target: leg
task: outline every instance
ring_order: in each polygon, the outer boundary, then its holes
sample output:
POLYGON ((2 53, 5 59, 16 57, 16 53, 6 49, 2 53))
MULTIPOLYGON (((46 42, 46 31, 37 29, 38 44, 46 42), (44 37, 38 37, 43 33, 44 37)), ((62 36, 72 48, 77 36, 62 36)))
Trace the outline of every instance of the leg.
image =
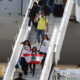
POLYGON ((31 69, 30 73, 32 73, 32 63, 28 66, 30 66, 30 71, 31 69))
POLYGON ((36 64, 33 64, 33 74, 34 76, 36 64))
POLYGON ((29 63, 25 62, 25 71, 24 72, 26 76, 28 73, 28 64, 29 63))
POLYGON ((33 26, 35 27, 35 33, 37 31, 37 27, 38 23, 37 22, 33 22, 33 26))
POLYGON ((24 58, 21 58, 21 66, 23 73, 24 71, 24 58))
POLYGON ((31 25, 31 21, 32 22, 34 21, 30 18, 29 17, 28 27, 32 26, 31 25))
POLYGON ((45 35, 45 31, 43 30, 41 30, 41 36, 43 40, 43 36, 45 35))
POLYGON ((40 30, 37 30, 37 38, 39 44, 40 42, 40 30))
POLYGON ((28 67, 28 65, 25 59, 26 58, 21 58, 21 65, 22 71, 23 71, 25 75, 27 75, 28 67))
POLYGON ((42 64, 42 68, 43 68, 46 57, 46 53, 44 53, 44 56, 41 63, 42 64))

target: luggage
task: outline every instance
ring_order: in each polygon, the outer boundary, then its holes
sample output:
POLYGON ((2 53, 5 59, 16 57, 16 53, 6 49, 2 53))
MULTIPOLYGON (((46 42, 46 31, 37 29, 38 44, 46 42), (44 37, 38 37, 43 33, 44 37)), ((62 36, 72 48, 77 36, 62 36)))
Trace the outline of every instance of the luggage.
POLYGON ((38 5, 42 6, 40 5, 45 5, 46 4, 46 0, 40 0, 38 3, 38 5))
POLYGON ((43 6, 46 8, 44 8, 45 16, 51 15, 50 14, 50 7, 47 5, 43 6))
POLYGON ((55 4, 54 7, 54 9, 53 16, 58 17, 62 17, 63 16, 64 8, 62 4, 58 5, 59 4, 55 4))
POLYGON ((47 16, 50 14, 50 7, 47 5, 42 5, 41 7, 41 11, 43 11, 46 17, 47 16))

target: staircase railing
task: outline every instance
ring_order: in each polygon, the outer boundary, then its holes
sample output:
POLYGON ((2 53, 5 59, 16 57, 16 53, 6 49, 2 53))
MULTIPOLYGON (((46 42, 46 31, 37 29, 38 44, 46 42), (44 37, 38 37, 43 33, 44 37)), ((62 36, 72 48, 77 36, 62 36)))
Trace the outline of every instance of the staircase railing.
POLYGON ((60 53, 63 42, 67 27, 71 12, 73 3, 73 0, 67 0, 67 4, 65 8, 64 14, 59 28, 54 29, 50 43, 48 50, 47 56, 45 62, 44 66, 45 65, 43 68, 42 73, 40 79, 41 80, 48 80, 49 75, 51 68, 53 60, 54 53, 55 55, 55 60, 56 66, 60 56, 60 53), (55 54, 55 52, 56 52, 56 53, 55 54))
POLYGON ((25 17, 24 19, 20 30, 16 41, 15 42, 15 43, 12 54, 10 61, 8 64, 7 70, 3 79, 4 80, 12 80, 15 69, 15 66, 19 58, 22 47, 23 46, 19 44, 26 39, 28 39, 28 37, 30 30, 27 25, 28 23, 28 16, 29 8, 31 8, 33 4, 32 5, 33 1, 34 0, 30 0, 30 2, 28 8, 26 12, 25 17))
POLYGON ((53 59, 53 55, 54 55, 53 51, 55 48, 55 44, 58 32, 58 28, 59 27, 55 26, 53 32, 52 37, 50 42, 48 51, 45 63, 41 74, 40 80, 48 80, 49 73, 52 65, 53 59))
POLYGON ((74 0, 68 0, 67 3, 66 7, 65 8, 64 15, 61 22, 58 33, 56 43, 54 44, 56 44, 54 52, 55 52, 55 62, 57 66, 58 61, 60 58, 60 53, 62 46, 65 35, 67 28, 67 27, 69 20, 72 9, 74 0))

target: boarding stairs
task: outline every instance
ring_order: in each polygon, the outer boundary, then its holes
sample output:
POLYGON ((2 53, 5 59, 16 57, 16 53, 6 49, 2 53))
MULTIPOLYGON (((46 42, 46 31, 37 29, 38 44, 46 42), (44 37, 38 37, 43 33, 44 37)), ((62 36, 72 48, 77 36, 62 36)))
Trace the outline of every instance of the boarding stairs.
MULTIPOLYGON (((64 14, 62 18, 57 17, 53 17, 52 13, 51 15, 47 17, 49 22, 49 32, 46 34, 48 35, 50 39, 50 43, 46 59, 43 69, 41 69, 40 65, 37 65, 36 70, 34 77, 32 77, 29 73, 28 76, 24 77, 26 76, 22 76, 27 80, 48 80, 49 75, 53 60, 55 61, 55 65, 57 65, 57 63, 60 58, 60 52, 64 38, 66 31, 68 23, 70 16, 73 3, 73 0, 68 0, 67 3, 66 7, 65 8, 64 14)), ((13 78, 16 78, 18 73, 16 72, 15 67, 16 64, 19 58, 20 53, 22 48, 22 45, 20 43, 25 40, 28 39, 29 39, 32 45, 35 45, 37 42, 36 37, 36 33, 33 26, 32 28, 31 26, 31 29, 27 26, 28 22, 28 9, 25 16, 20 30, 16 41, 14 46, 11 58, 9 63, 8 64, 7 70, 3 79, 4 80, 13 80, 13 78)), ((30 3, 28 8, 32 7, 32 5, 34 1, 32 0, 30 0, 30 3)))
MULTIPOLYGON (((50 37, 48 38, 51 38, 53 30, 55 25, 60 25, 61 20, 62 19, 58 17, 57 19, 57 17, 53 17, 52 13, 51 15, 47 17, 49 22, 49 33, 46 34, 50 37)), ((23 77, 27 80, 39 80, 40 78, 41 72, 42 70, 41 65, 37 65, 35 71, 36 71, 34 77, 32 77, 32 76, 29 72, 28 74, 25 78, 25 76, 23 77)), ((32 45, 33 46, 40 47, 38 46, 37 44, 36 46, 37 42, 36 36, 37 32, 35 32, 35 30, 34 26, 33 26, 30 32, 29 36, 28 40, 29 39, 32 45)), ((16 78, 18 75, 19 69, 17 73, 16 71, 15 74, 14 78, 16 78)), ((30 73, 30 70, 29 71, 30 73)))

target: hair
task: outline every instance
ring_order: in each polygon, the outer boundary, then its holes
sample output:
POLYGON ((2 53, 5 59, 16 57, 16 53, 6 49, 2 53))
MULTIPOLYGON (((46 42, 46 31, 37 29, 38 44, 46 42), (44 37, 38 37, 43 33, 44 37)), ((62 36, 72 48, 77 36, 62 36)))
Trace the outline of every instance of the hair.
POLYGON ((46 34, 44 35, 43 36, 42 42, 44 40, 44 36, 46 36, 47 40, 49 40, 48 36, 46 34))
POLYGON ((37 47, 34 46, 32 49, 32 53, 33 52, 34 47, 36 51, 35 51, 37 55, 37 47))
POLYGON ((43 10, 41 10, 41 12, 39 12, 45 14, 43 10))
POLYGON ((28 43, 28 45, 30 48, 31 51, 31 45, 29 41, 30 40, 25 40, 25 41, 20 44, 26 45, 25 44, 27 41, 28 43))
POLYGON ((37 2, 32 3, 35 4, 37 6, 38 5, 37 2))
POLYGON ((20 71, 18 75, 20 76, 18 77, 20 77, 24 76, 23 75, 22 71, 21 73, 20 71))

